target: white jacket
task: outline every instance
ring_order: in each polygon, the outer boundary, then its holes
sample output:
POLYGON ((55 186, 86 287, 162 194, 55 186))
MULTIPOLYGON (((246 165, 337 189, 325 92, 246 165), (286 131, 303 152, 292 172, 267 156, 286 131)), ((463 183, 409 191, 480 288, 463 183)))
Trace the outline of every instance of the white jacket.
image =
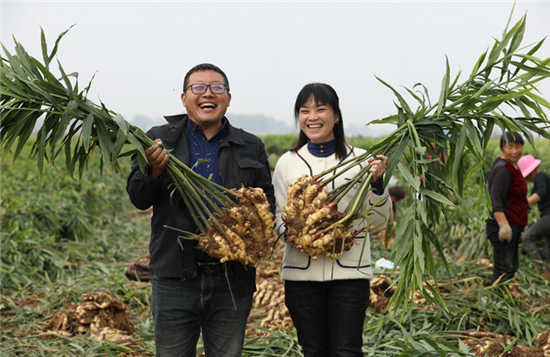
MULTIPOLYGON (((348 251, 344 251, 337 260, 330 259, 319 254, 314 261, 308 254, 295 248, 289 243, 285 244, 282 271, 282 279, 294 281, 322 281, 346 279, 372 279, 369 235, 364 230, 355 237, 353 247, 348 251)), ((275 231, 277 235, 285 231, 281 215, 285 213, 283 206, 287 204, 287 186, 294 184, 295 180, 305 174, 312 176, 335 166, 339 163, 334 154, 325 158, 312 156, 309 151, 306 144, 296 153, 288 152, 281 156, 275 168, 273 182, 275 189, 277 221, 275 231)), ((376 195, 371 190, 363 203, 363 211, 375 204, 377 213, 372 210, 368 219, 371 226, 381 226, 385 224, 391 205, 387 188, 381 195, 376 195)), ((346 182, 360 171, 360 166, 356 166, 325 187, 329 192, 346 182)), ((341 212, 345 209, 357 190, 358 184, 348 194, 339 201, 337 209, 341 212)), ((363 149, 350 147, 345 161, 365 153, 363 149)), ((367 224, 367 219, 361 218, 353 222, 352 230, 365 229, 367 224)))

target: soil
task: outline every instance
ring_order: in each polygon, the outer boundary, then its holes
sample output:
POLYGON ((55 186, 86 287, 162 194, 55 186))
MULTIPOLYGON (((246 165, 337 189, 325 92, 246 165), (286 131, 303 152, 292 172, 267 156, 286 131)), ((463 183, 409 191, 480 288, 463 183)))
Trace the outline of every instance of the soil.
POLYGON ((471 352, 478 356, 482 356, 495 357, 499 356, 508 357, 550 357, 550 330, 540 333, 536 338, 537 346, 529 347, 522 345, 518 345, 514 344, 505 354, 504 351, 515 339, 511 336, 504 336, 488 332, 473 332, 468 334, 471 338, 463 339, 464 343, 471 349, 471 352))
MULTIPOLYGON (((61 313, 56 311, 41 333, 26 333, 44 340, 55 339, 59 335, 72 336, 83 333, 89 339, 113 341, 137 350, 141 342, 131 335, 136 330, 131 322, 128 311, 125 305, 107 293, 82 294, 82 304, 71 303, 61 313)), ((246 331, 247 337, 255 337, 266 333, 250 326, 257 326, 274 331, 295 328, 284 302, 284 283, 280 278, 283 254, 283 243, 279 242, 270 259, 263 259, 257 270, 257 291, 254 296, 254 305, 248 320, 249 326, 246 331)), ((550 329, 536 336, 537 346, 531 347, 520 345, 513 345, 509 351, 503 354, 505 348, 514 340, 514 336, 503 336, 489 332, 481 332, 463 333, 468 336, 462 340, 477 356, 532 357, 550 357, 550 329)), ((388 276, 380 274, 371 281, 370 308, 381 314, 387 314, 386 307, 395 290, 388 276)), ((33 298, 13 299, 17 307, 31 306, 38 307, 44 296, 38 296, 33 298)), ((515 299, 524 299, 525 295, 521 288, 515 284, 507 284, 508 290, 515 299)), ((9 326, 10 314, 2 314, 2 331, 17 331, 17 326, 9 326)), ((449 291, 440 285, 441 291, 449 291)), ((544 302, 550 303, 550 298, 544 302)), ((26 337, 21 334, 17 337, 26 337)))
POLYGON ((373 309, 378 313, 387 314, 386 308, 391 298, 396 290, 396 286, 390 287, 393 282, 383 275, 379 275, 372 280, 370 284, 370 296, 369 307, 373 309))

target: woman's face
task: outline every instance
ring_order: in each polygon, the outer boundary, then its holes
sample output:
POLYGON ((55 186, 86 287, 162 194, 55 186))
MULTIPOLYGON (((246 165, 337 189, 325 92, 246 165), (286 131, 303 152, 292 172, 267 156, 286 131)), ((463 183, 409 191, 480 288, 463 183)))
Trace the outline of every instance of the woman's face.
POLYGON ((502 148, 502 158, 514 166, 517 167, 517 163, 520 158, 522 155, 522 144, 513 142, 510 142, 502 148))
POLYGON ((307 102, 300 108, 298 117, 299 119, 300 128, 309 139, 311 142, 319 144, 332 140, 335 138, 333 129, 335 124, 337 123, 339 119, 329 104, 318 105, 311 95, 307 102))

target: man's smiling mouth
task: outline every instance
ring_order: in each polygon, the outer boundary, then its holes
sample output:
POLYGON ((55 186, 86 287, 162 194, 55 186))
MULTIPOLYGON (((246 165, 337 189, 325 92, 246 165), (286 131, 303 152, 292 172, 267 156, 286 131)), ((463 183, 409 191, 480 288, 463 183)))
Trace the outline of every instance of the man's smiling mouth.
POLYGON ((212 103, 203 103, 198 106, 202 109, 212 109, 216 107, 216 105, 212 103))

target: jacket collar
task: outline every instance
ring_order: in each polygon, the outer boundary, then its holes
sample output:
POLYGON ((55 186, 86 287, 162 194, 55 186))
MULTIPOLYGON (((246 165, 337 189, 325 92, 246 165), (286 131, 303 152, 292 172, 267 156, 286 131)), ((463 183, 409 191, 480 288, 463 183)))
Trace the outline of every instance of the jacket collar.
MULTIPOLYGON (((164 117, 171 127, 171 130, 175 138, 178 138, 183 130, 187 127, 187 122, 189 119, 187 114, 176 114, 178 115, 164 116, 164 117)), ((233 127, 229 121, 226 117, 224 117, 226 121, 228 134, 227 139, 221 146, 226 146, 228 142, 232 142, 239 145, 244 145, 245 143, 240 131, 233 127)))

